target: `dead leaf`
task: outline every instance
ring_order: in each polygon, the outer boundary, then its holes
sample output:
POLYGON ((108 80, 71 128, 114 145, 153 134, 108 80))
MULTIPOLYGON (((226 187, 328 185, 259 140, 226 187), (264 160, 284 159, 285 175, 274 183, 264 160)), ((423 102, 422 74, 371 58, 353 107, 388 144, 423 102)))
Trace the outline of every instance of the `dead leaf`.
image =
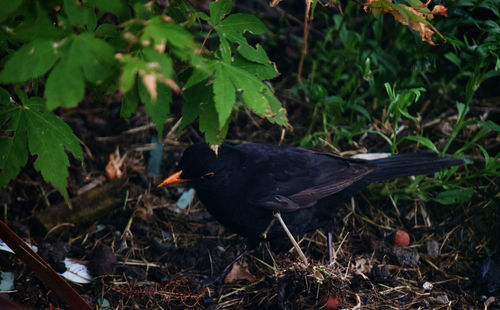
POLYGON ((446 17, 448 17, 447 12, 447 8, 443 5, 439 4, 441 5, 436 5, 431 12, 434 15, 442 15, 446 17))
POLYGON ((154 48, 155 49, 157 53, 162 54, 165 52, 166 48, 166 40, 164 39, 162 39, 160 43, 155 45, 154 48))
POLYGON ((357 257, 355 260, 355 267, 354 265, 355 270, 355 274, 357 274, 361 276, 366 279, 368 278, 365 274, 369 273, 370 272, 372 268, 372 264, 370 260, 363 257, 357 257))
POLYGON ((252 274, 250 272, 247 268, 242 267, 237 261, 233 265, 231 270, 227 275, 224 280, 225 283, 233 283, 237 281, 244 280, 246 280, 250 282, 254 282, 258 279, 252 274))
POLYGON ((182 92, 180 88, 177 84, 176 82, 171 79, 167 78, 163 76, 159 76, 158 78, 159 82, 161 82, 163 83, 172 90, 175 94, 179 94, 182 92))
POLYGON ((432 41, 432 37, 435 33, 441 37, 444 41, 444 38, 429 21, 436 15, 440 15, 447 16, 447 8, 443 5, 436 5, 432 12, 428 13, 427 7, 430 1, 419 6, 412 7, 401 4, 392 4, 392 0, 368 0, 363 4, 365 11, 371 10, 372 13, 376 18, 380 13, 393 15, 396 20, 402 24, 410 27, 420 34, 422 41, 426 42, 431 45, 436 46, 437 44, 432 41), (425 14, 421 11, 425 9, 427 13, 425 14))
POLYGON ((152 103, 153 102, 155 102, 157 98, 157 92, 156 75, 153 73, 146 73, 142 75, 142 81, 147 90, 150 95, 152 103))
POLYGON ((122 158, 120 155, 119 149, 117 145, 115 152, 109 155, 109 160, 105 168, 106 175, 111 179, 117 178, 121 178, 123 176, 123 172, 121 171, 121 167, 123 164, 127 156, 127 154, 125 154, 122 158))

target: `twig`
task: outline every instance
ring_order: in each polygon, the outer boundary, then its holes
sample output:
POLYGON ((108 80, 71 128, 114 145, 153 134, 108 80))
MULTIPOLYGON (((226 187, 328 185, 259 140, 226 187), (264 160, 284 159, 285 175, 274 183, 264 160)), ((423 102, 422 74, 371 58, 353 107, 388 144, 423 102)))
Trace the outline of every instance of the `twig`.
POLYGON ((268 225, 264 231, 264 233, 263 231, 260 235, 260 237, 263 239, 267 239, 267 235, 269 231, 275 222, 276 218, 277 217, 273 217, 268 225))
POLYGON ((301 82, 301 78, 303 67, 305 57, 307 53, 308 47, 308 40, 310 24, 310 16, 311 6, 312 0, 306 0, 305 20, 304 21, 304 31, 303 42, 301 50, 301 56, 298 69, 298 74, 297 78, 299 83, 301 82))
POLYGON ((283 220, 280 214, 280 212, 276 212, 274 215, 279 221, 288 237, 292 243, 294 247, 298 253, 301 259, 302 259, 306 266, 308 265, 308 261, 306 257, 302 251, 300 247, 294 238, 286 225, 283 220))

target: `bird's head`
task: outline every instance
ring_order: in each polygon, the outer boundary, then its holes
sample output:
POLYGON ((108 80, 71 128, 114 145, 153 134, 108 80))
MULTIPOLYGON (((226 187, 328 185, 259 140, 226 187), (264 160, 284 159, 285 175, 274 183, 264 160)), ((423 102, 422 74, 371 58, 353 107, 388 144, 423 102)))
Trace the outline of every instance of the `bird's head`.
POLYGON ((158 187, 181 186, 190 186, 199 189, 210 189, 216 187, 226 187, 231 185, 232 175, 236 169, 229 169, 241 164, 242 158, 241 153, 229 145, 222 145, 217 154, 205 143, 197 143, 187 148, 184 152, 179 162, 177 171, 168 177, 158 185, 158 187))

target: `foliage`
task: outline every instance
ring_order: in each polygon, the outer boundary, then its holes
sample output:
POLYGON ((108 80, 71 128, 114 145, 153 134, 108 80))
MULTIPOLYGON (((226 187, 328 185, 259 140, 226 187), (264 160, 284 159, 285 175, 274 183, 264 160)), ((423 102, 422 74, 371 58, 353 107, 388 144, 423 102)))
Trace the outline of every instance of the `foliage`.
MULTIPOLYGON (((440 30, 446 41, 437 46, 418 42, 425 39, 418 30, 413 37, 408 35, 409 28, 394 28, 385 14, 359 23, 361 13, 356 4, 349 2, 344 9, 344 15, 330 16, 317 9, 315 19, 327 24, 326 35, 313 43, 305 60, 311 72, 304 84, 298 84, 292 88, 293 95, 311 103, 312 112, 307 121, 313 124, 300 143, 304 146, 327 145, 333 148, 359 147, 359 137, 380 136, 393 153, 403 146, 408 149, 408 143, 418 144, 442 156, 451 153, 458 158, 466 158, 466 154, 483 156, 484 167, 478 169, 466 168, 463 177, 459 179, 452 177, 456 172, 456 168, 437 174, 437 181, 427 187, 420 184, 422 179, 417 177, 411 186, 401 191, 393 190, 392 194, 418 195, 425 200, 429 200, 429 191, 438 186, 446 190, 434 198, 438 202, 448 204, 468 201, 474 192, 474 184, 478 178, 500 176, 498 154, 488 154, 488 145, 481 145, 486 137, 498 137, 500 126, 492 120, 481 120, 477 115, 470 115, 470 108, 478 96, 493 96, 495 83, 500 75, 500 13, 498 9, 500 1, 494 0, 487 3, 473 0, 448 3, 448 18, 437 18, 433 21, 435 28, 440 30), (430 101, 430 109, 440 111, 451 110, 456 106, 456 121, 443 144, 421 128, 426 115, 417 115, 424 101, 430 101), (409 131, 409 126, 418 128, 418 136, 409 131), (478 128, 471 136, 471 128, 478 128)), ((376 8, 382 13, 399 14, 393 11, 402 2, 381 6, 384 1, 368 1, 372 11, 376 8)))
POLYGON ((28 148, 30 153, 37 156, 34 167, 42 173, 43 177, 61 191, 63 195, 67 197, 65 181, 68 175, 67 167, 69 163, 65 150, 71 152, 76 158, 83 159, 79 142, 72 132, 69 126, 46 109, 41 98, 34 97, 28 98, 23 94, 23 106, 9 102, 9 94, 1 90, 0 106, 4 112, 0 115, 0 124, 7 130, 12 131, 12 137, 2 137, 0 141, 0 168, 2 172, 0 180, 0 186, 4 186, 17 175, 21 167, 26 164, 28 157, 28 148))
POLYGON ((36 155, 35 168, 67 198, 66 185, 68 159, 65 149, 81 160, 82 154, 77 138, 66 124, 51 111, 57 108, 75 108, 84 98, 86 90, 101 94, 119 92, 123 95, 121 115, 129 118, 141 101, 161 136, 174 95, 182 95, 183 127, 199 118, 200 129, 209 143, 218 145, 226 134, 230 115, 236 102, 242 102, 245 107, 274 123, 287 126, 286 113, 268 85, 262 81, 277 77, 277 72, 262 46, 249 44, 244 34, 260 35, 267 32, 266 26, 254 16, 246 14, 229 14, 233 5, 232 1, 222 0, 210 4, 209 15, 196 11, 185 1, 175 1, 168 7, 162 7, 156 3, 139 0, 85 1, 59 0, 44 2, 26 0, 2 1, 0 44, 0 78, 2 99, 1 130, 7 133, 0 138, 0 186, 4 186, 18 174, 21 167, 25 165, 29 154, 36 155), (190 28, 205 21, 220 41, 209 49, 197 41, 190 28))
MULTIPOLYGON (((261 45, 266 43, 267 27, 252 14, 231 13, 233 2, 228 0, 211 1, 208 13, 197 11, 187 1, 176 0, 163 7, 159 2, 139 0, 83 1, 55 0, 43 2, 28 0, 0 1, 2 8, 0 15, 0 87, 2 112, 0 116, 0 187, 14 179, 30 154, 36 156, 34 167, 66 197, 67 150, 77 159, 82 158, 78 140, 53 110, 78 106, 86 94, 122 94, 121 117, 130 117, 141 102, 154 123, 160 137, 173 100, 182 101, 182 128, 198 120, 199 128, 209 143, 218 145, 226 135, 232 111, 241 106, 276 124, 288 126, 287 113, 264 80, 276 78, 278 72, 261 45)), ((302 120, 310 125, 301 142, 303 146, 321 144, 337 147, 343 143, 354 144, 357 137, 375 133, 387 142, 392 153, 409 140, 442 155, 453 150, 457 158, 474 149, 480 151, 488 163, 483 171, 472 175, 486 175, 498 172, 496 156, 489 156, 487 150, 477 143, 485 136, 499 129, 494 122, 465 119, 473 98, 484 83, 500 75, 499 1, 466 0, 448 4, 448 13, 442 5, 436 5, 431 9, 417 0, 402 1, 372 0, 361 5, 374 16, 366 15, 355 2, 349 1, 342 14, 327 15, 313 0, 314 19, 326 23, 326 36, 313 42, 305 60, 311 72, 305 83, 293 86, 291 92, 296 98, 306 97, 312 112, 302 120), (402 122, 419 123, 420 119, 414 112, 414 106, 434 95, 439 90, 451 95, 458 108, 458 119, 447 143, 443 146, 422 135, 407 135, 402 128, 402 122), (464 129, 472 125, 480 126, 480 131, 468 142, 461 138, 464 129), (389 14, 409 28, 395 26, 387 22, 389 14), (476 12, 479 8, 491 18, 478 18, 476 12), (444 40, 432 39, 433 34, 441 35, 437 29, 446 36, 444 40), (448 14, 448 18, 433 18, 448 14)))

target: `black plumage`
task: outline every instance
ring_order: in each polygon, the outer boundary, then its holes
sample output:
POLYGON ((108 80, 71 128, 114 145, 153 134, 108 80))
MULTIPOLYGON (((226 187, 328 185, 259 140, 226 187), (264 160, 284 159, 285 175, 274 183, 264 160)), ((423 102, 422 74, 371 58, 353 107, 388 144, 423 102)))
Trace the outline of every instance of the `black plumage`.
MULTIPOLYGON (((355 159, 347 159, 328 153, 312 151, 308 149, 261 144, 221 145, 216 155, 207 144, 199 143, 191 146, 185 150, 178 167, 182 171, 166 179, 159 187, 182 183, 195 188, 199 198, 213 216, 223 225, 233 231, 254 241, 258 240, 273 218, 273 213, 279 211, 293 235, 299 235, 323 226, 330 222, 341 202, 348 198, 371 183, 414 175, 431 174, 443 168, 464 164, 461 160, 449 158, 440 158, 433 154, 425 153, 409 153, 371 161, 355 159)), ((268 239, 284 235, 280 224, 274 224, 267 233, 268 239)))

